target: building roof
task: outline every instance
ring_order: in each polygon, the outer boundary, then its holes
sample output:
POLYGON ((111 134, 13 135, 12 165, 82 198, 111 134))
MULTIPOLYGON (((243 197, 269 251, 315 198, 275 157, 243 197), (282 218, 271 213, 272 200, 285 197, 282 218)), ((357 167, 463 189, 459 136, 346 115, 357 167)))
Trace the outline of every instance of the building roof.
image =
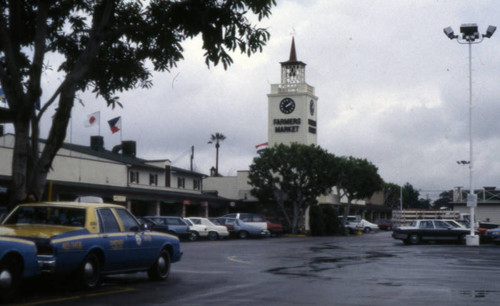
MULTIPOLYGON (((148 164, 148 162, 153 162, 159 160, 147 160, 143 159, 130 155, 122 154, 113 152, 102 147, 95 149, 91 147, 77 144, 63 143, 62 148, 73 151, 92 156, 98 157, 109 160, 119 163, 130 165, 133 167, 137 167, 145 169, 149 169, 157 171, 164 171, 164 168, 148 164)), ((172 171, 180 173, 203 177, 208 175, 193 171, 176 167, 171 167, 172 171)), ((40 142, 44 143, 47 141, 44 139, 40 139, 40 142)))
MULTIPOLYGON (((75 144, 64 143, 62 148, 72 151, 78 152, 84 154, 102 158, 110 160, 116 162, 126 164, 137 167, 159 170, 163 170, 163 168, 147 164, 147 160, 146 160, 132 156, 117 153, 107 150, 104 148, 94 149, 89 146, 86 146, 75 144)), ((45 139, 40 139, 40 142, 45 143, 45 139)))

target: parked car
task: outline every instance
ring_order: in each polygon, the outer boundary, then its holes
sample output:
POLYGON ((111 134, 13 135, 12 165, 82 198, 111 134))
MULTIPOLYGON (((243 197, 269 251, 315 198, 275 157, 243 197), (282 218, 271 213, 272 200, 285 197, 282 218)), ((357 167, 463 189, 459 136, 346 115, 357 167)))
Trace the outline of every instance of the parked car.
POLYGON ((172 216, 146 216, 146 218, 158 224, 163 225, 167 225, 171 234, 175 235, 181 239, 196 240, 196 235, 190 231, 189 226, 182 217, 172 216))
POLYGON ((392 220, 386 219, 378 219, 375 223, 377 224, 379 229, 381 230, 385 230, 390 231, 393 229, 393 224, 392 220))
POLYGON ((270 237, 270 232, 266 229, 262 229, 258 227, 251 225, 247 224, 243 221, 239 219, 225 217, 221 217, 217 219, 221 224, 226 226, 230 234, 234 235, 239 238, 244 239, 250 237, 270 237))
POLYGON ((368 233, 372 231, 376 231, 380 229, 379 228, 378 225, 370 222, 364 219, 362 219, 357 225, 358 228, 365 233, 368 233))
POLYGON ((225 238, 229 236, 229 232, 225 226, 221 225, 217 225, 213 223, 213 222, 206 218, 198 217, 188 217, 190 218, 186 218, 192 222, 192 223, 201 225, 205 226, 208 232, 207 238, 210 240, 215 240, 225 238))
POLYGON ((239 219, 243 221, 247 224, 250 225, 255 226, 263 230, 268 230, 268 225, 266 220, 262 215, 251 213, 230 213, 232 214, 227 214, 221 217, 230 218, 234 218, 239 219))
MULTIPOLYGON (((480 241, 484 243, 490 242, 490 238, 486 236, 486 232, 490 229, 494 229, 500 226, 500 225, 488 222, 480 221, 475 228, 474 227, 476 233, 477 232, 480 238, 480 241)), ((456 220, 458 221, 453 221, 458 223, 462 226, 470 230, 470 222, 467 220, 456 220)))
MULTIPOLYGON (((354 233, 358 231, 359 229, 358 225, 361 220, 361 217, 359 216, 349 215, 351 216, 347 216, 344 226, 350 233, 354 233)), ((338 217, 341 224, 343 220, 343 219, 343 215, 338 217)))
POLYGON ((200 237, 206 238, 208 235, 208 231, 206 226, 205 225, 197 224, 193 223, 191 220, 187 219, 183 219, 188 225, 191 233, 193 234, 189 237, 191 241, 197 240, 200 237))
POLYGON ((141 225, 145 225, 149 230, 154 231, 162 232, 167 233, 171 233, 169 229, 168 225, 164 224, 159 224, 155 222, 147 217, 139 217, 138 220, 141 224, 141 225))
POLYGON ((271 236, 281 236, 283 233, 284 232, 282 224, 268 220, 266 218, 267 228, 271 234, 271 236))
POLYGON ((0 237, 0 302, 9 301, 18 291, 21 285, 21 281, 24 279, 30 278, 38 274, 38 264, 36 256, 36 247, 34 242, 29 240, 4 237, 0 237))
POLYGON ((486 232, 490 229, 494 229, 499 227, 500 225, 488 222, 479 222, 477 228, 474 229, 479 232, 480 238, 483 242, 487 242, 488 240, 488 238, 486 236, 486 232))
POLYGON ((499 244, 500 242, 500 227, 496 227, 498 228, 488 229, 487 229, 483 236, 484 238, 484 242, 492 242, 496 244, 499 244))
POLYGON ((417 244, 424 241, 455 241, 461 243, 465 243, 465 237, 469 234, 470 230, 453 221, 454 220, 443 220, 426 219, 422 220, 418 220, 412 221, 410 225, 395 228, 392 235, 393 238, 401 240, 406 244, 417 244))
POLYGON ((151 280, 163 280, 169 277, 171 263, 179 261, 182 255, 178 238, 168 234, 146 230, 142 227, 134 216, 122 206, 109 204, 71 203, 33 203, 19 205, 7 216, 0 227, 0 236, 30 240, 36 244, 39 271, 44 274, 71 275, 84 288, 89 289, 98 287, 101 281, 101 275, 145 271, 151 280))

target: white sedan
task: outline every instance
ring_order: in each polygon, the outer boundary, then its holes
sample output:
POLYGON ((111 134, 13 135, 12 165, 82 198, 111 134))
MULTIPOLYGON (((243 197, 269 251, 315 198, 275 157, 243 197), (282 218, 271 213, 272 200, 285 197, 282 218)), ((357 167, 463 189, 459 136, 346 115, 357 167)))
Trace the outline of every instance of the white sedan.
POLYGON ((221 239, 229 236, 229 232, 225 226, 217 225, 213 224, 209 219, 200 217, 191 217, 187 218, 189 220, 194 224, 198 225, 202 225, 206 227, 208 234, 207 238, 210 240, 216 240, 220 238, 221 239))
POLYGON ((366 233, 370 232, 371 231, 375 231, 379 229, 378 225, 375 224, 368 221, 364 219, 363 219, 356 225, 358 229, 366 233))
POLYGON ((184 220, 187 224, 189 226, 189 230, 191 234, 189 237, 189 240, 194 241, 198 239, 200 237, 207 237, 209 232, 208 231, 206 226, 198 224, 196 224, 191 220, 190 220, 186 218, 184 220))

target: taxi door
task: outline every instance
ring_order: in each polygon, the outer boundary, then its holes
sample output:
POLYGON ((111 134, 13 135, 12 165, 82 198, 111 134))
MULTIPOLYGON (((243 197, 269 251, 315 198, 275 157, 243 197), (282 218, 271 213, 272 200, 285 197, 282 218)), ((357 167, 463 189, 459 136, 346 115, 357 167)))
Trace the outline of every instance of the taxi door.
POLYGON ((152 265, 159 253, 159 246, 155 246, 150 231, 144 231, 141 226, 131 214, 125 209, 115 209, 116 212, 121 222, 127 237, 126 246, 127 251, 126 260, 126 266, 131 269, 143 268, 152 265))
POLYGON ((127 256, 127 234, 121 231, 120 226, 114 214, 110 208, 98 208, 96 212, 99 220, 99 235, 100 244, 105 253, 105 261, 102 268, 103 272, 110 271, 124 270, 125 259, 127 256))

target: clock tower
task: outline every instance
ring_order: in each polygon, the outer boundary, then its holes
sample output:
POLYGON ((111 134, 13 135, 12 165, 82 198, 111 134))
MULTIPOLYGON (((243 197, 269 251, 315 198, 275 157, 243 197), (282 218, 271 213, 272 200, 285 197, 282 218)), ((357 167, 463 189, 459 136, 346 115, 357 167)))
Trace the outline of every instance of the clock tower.
POLYGON ((313 144, 317 145, 317 103, 318 97, 315 96, 314 88, 306 83, 305 78, 305 68, 306 64, 297 60, 294 40, 292 37, 292 41, 289 60, 285 62, 281 62, 281 84, 271 84, 271 92, 268 96, 268 142, 270 147, 280 143, 287 144, 295 143, 308 145, 313 144))

